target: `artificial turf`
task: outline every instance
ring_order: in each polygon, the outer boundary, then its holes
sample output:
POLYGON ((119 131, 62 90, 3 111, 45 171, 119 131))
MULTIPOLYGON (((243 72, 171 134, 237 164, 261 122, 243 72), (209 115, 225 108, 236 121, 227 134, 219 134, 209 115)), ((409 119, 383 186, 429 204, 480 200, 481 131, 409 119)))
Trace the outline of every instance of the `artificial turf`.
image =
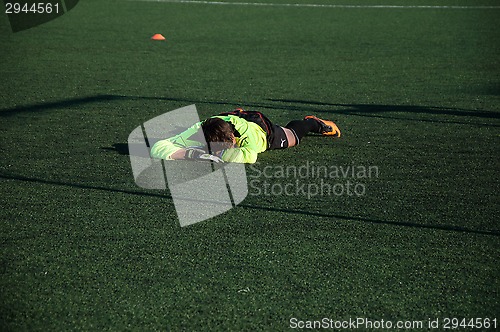
MULTIPOLYGON (((13 34, 4 15, 0 25, 0 113, 2 133, 0 175, 2 219, 1 232, 0 324, 3 330, 187 330, 288 330, 292 317, 303 320, 368 318, 374 320, 407 320, 424 321, 444 317, 500 319, 499 226, 500 29, 500 8, 398 8, 354 7, 350 8, 196 4, 156 2, 85 0, 57 20, 13 34), (145 190, 135 185, 126 148, 128 134, 139 125, 159 114, 195 103, 202 118, 240 106, 264 112, 279 124, 311 114, 334 120, 344 133, 339 140, 310 135, 297 148, 263 153, 255 166, 247 166, 248 179, 282 186, 298 178, 257 175, 262 171, 288 166, 377 166, 379 176, 347 179, 363 185, 364 195, 265 195, 250 187, 248 198, 235 208, 210 220, 180 228, 169 191, 145 190), (166 43, 149 40, 154 33, 163 33, 166 43)), ((472 6, 469 1, 412 1, 412 5, 472 6)), ((349 1, 341 4, 369 5, 409 5, 407 1, 349 1)), ((340 4, 332 1, 295 1, 294 3, 340 4)), ((475 1, 473 6, 496 5, 495 1, 475 1)), ((301 183, 317 183, 322 179, 307 177, 301 183)))

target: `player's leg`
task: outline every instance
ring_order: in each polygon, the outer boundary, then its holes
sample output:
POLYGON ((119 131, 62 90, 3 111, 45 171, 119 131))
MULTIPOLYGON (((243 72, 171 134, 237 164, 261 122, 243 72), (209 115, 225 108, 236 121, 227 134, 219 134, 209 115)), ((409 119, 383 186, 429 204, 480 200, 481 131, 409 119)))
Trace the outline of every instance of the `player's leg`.
POLYGON ((313 120, 319 123, 321 127, 320 132, 323 135, 327 136, 340 137, 341 133, 337 125, 333 122, 334 121, 321 119, 313 115, 309 115, 304 118, 304 120, 313 120))
POLYGON ((307 116, 302 120, 294 120, 289 122, 285 127, 293 132, 297 142, 295 145, 300 143, 300 140, 310 132, 316 133, 320 133, 329 136, 340 137, 341 134, 339 129, 336 124, 332 121, 320 119, 314 116, 307 116))
POLYGON ((272 127, 272 135, 268 136, 269 144, 268 148, 271 150, 280 149, 284 149, 296 145, 297 141, 293 132, 289 129, 273 124, 272 127))
POLYGON ((273 125, 273 134, 269 145, 269 149, 282 149, 292 147, 298 145, 303 137, 311 132, 336 137, 340 137, 340 130, 333 121, 320 119, 314 116, 307 116, 302 120, 292 120, 284 127, 273 125))
POLYGON ((290 129, 282 127, 283 131, 284 130, 288 144, 288 147, 292 147, 298 144, 298 140, 294 132, 290 129))

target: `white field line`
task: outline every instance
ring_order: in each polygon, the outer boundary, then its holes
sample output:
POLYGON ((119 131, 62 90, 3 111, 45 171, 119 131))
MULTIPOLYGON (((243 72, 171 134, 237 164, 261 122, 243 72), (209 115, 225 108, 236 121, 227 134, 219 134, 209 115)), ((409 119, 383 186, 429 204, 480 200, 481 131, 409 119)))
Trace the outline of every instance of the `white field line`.
POLYGON ((272 3, 239 2, 208 1, 200 0, 128 0, 131 1, 154 2, 174 3, 191 4, 216 5, 229 5, 252 6, 261 6, 284 7, 301 7, 324 8, 371 8, 394 9, 500 9, 500 6, 457 6, 449 5, 451 6, 442 5, 444 6, 434 5, 349 5, 317 4, 272 3))

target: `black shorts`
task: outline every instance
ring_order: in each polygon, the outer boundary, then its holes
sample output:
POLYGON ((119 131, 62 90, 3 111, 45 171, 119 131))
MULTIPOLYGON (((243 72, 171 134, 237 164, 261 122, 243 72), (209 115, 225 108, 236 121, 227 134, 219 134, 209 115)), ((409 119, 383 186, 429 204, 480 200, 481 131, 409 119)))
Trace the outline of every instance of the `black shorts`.
POLYGON ((289 143, 286 134, 284 130, 281 126, 273 124, 272 127, 272 135, 268 136, 268 144, 269 150, 279 149, 283 149, 288 147, 289 143))

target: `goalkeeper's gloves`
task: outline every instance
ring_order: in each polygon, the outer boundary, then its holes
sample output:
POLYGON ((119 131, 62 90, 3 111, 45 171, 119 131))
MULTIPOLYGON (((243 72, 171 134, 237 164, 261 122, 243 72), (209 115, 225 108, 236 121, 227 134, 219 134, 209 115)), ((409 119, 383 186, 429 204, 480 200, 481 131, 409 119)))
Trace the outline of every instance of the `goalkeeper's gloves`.
POLYGON ((211 161, 217 163, 223 163, 223 161, 220 157, 213 155, 212 155, 201 149, 195 148, 187 148, 185 154, 184 159, 188 160, 207 161, 211 161))

